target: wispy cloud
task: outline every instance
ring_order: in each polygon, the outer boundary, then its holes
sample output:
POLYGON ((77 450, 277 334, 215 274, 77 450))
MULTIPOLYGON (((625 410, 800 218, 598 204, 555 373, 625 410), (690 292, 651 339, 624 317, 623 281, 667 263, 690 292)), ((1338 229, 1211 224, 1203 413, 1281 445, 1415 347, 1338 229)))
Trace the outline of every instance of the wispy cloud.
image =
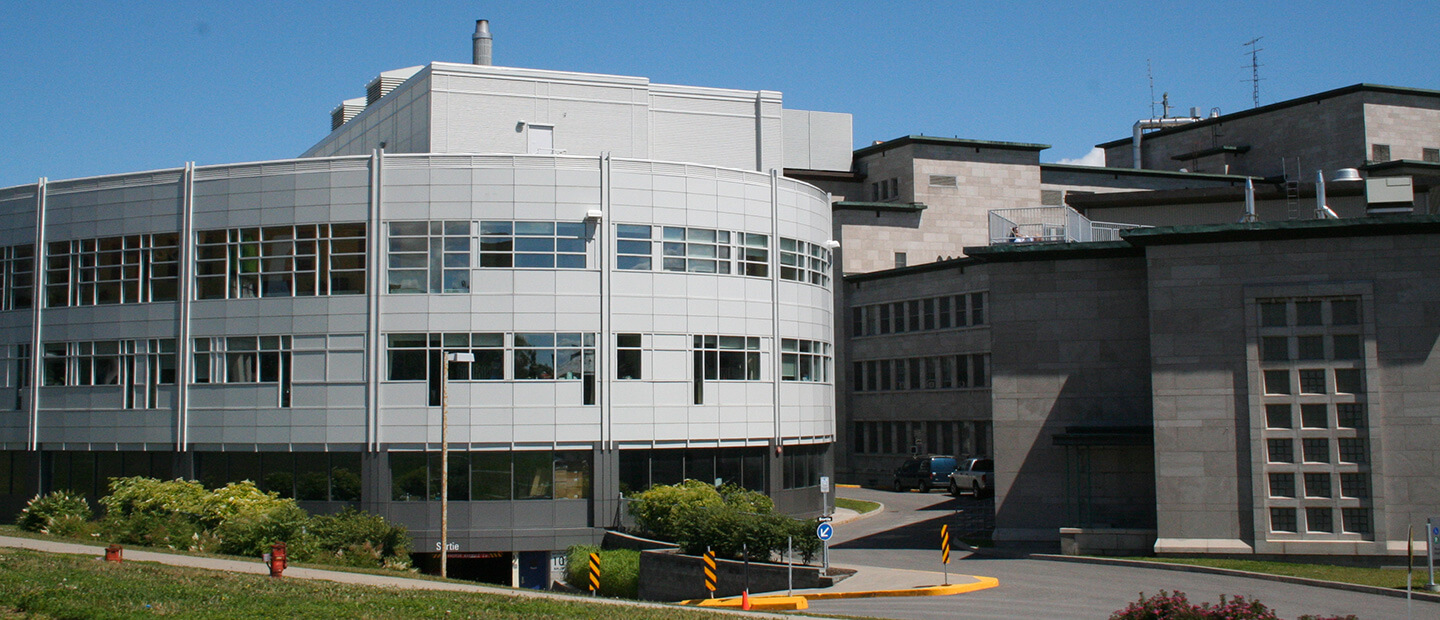
POLYGON ((1079 158, 1073 159, 1061 159, 1055 163, 1061 164, 1085 166, 1100 167, 1105 167, 1105 152, 1101 149, 1097 147, 1091 149, 1088 153, 1079 158))

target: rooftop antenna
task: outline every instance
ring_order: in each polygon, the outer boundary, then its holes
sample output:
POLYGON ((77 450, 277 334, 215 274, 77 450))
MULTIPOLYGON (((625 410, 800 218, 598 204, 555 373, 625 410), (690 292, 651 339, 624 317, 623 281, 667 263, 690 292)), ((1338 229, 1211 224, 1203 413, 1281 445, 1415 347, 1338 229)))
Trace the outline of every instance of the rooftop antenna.
POLYGON ((1149 84, 1150 104, 1150 118, 1155 118, 1155 107, 1156 101, 1154 95, 1154 86, 1153 71, 1150 59, 1147 59, 1147 76, 1149 84))
POLYGON ((1264 37, 1257 37, 1243 44, 1243 46, 1250 47, 1249 54, 1251 58, 1250 68, 1252 73, 1251 81, 1252 83, 1252 93, 1253 107, 1259 107, 1259 82, 1263 79, 1259 77, 1258 70, 1261 65, 1258 62, 1258 52, 1263 50, 1263 48, 1259 48, 1257 44, 1264 37))

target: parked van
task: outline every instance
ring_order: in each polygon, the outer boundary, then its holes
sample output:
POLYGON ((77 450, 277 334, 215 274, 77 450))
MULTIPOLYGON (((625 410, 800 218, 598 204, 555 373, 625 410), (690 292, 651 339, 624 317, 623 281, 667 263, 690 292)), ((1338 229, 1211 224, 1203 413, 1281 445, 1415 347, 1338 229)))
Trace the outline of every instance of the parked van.
POLYGON ((957 461, 955 457, 947 455, 924 455, 909 458, 895 472, 893 487, 896 491, 905 491, 910 488, 918 488, 922 493, 927 493, 933 488, 947 488, 950 474, 957 468, 957 461))

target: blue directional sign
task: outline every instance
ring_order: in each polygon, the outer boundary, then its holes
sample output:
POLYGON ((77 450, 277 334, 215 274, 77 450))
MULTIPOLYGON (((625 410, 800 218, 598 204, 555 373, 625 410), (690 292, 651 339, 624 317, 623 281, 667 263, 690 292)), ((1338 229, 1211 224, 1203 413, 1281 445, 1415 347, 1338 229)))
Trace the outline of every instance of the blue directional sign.
POLYGON ((833 526, 829 523, 821 523, 817 526, 816 533, 818 538, 823 541, 828 541, 833 535, 834 531, 833 526))

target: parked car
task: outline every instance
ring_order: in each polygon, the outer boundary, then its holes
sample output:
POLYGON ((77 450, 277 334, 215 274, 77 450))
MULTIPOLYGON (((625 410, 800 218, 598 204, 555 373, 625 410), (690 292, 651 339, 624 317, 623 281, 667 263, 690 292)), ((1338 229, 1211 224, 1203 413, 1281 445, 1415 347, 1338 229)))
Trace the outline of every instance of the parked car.
POLYGON ((927 493, 933 488, 944 488, 951 473, 955 470, 957 463, 956 457, 945 455, 923 455, 909 458, 895 472, 893 487, 896 491, 905 491, 909 488, 918 488, 922 493, 927 493))
POLYGON ((964 491, 970 491, 976 498, 993 493, 994 487, 994 466, 993 459, 987 458, 968 458, 961 461, 956 468, 949 476, 949 491, 951 495, 958 496, 964 491))

